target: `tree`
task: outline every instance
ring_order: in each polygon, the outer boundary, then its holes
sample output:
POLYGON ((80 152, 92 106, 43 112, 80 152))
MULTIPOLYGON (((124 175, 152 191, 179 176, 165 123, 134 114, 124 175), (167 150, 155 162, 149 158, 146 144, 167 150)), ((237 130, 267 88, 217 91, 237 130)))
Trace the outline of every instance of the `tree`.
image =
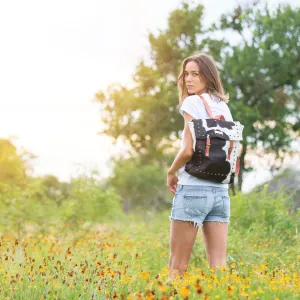
POLYGON ((181 8, 174 10, 170 15, 168 22, 168 28, 155 36, 150 32, 149 39, 151 50, 151 62, 149 66, 143 61, 139 62, 133 77, 135 85, 132 89, 121 86, 110 86, 106 92, 101 91, 95 95, 95 100, 101 104, 103 111, 101 115, 106 128, 100 133, 112 136, 116 140, 120 137, 124 142, 128 141, 131 147, 129 154, 143 157, 144 161, 151 162, 156 161, 163 165, 170 164, 165 159, 165 155, 168 151, 174 154, 174 143, 179 137, 180 132, 183 128, 183 119, 178 112, 177 78, 182 60, 191 53, 201 49, 206 49, 218 59, 223 45, 222 41, 214 41, 208 38, 204 38, 205 31, 202 24, 203 6, 199 5, 192 9, 185 2, 181 8), (199 44, 199 36, 203 39, 199 44))
POLYGON ((20 186, 25 184, 28 178, 30 170, 28 163, 30 159, 35 158, 35 156, 27 151, 23 149, 17 149, 11 140, 5 139, 0 139, 0 191, 1 189, 1 185, 9 184, 10 185, 18 185, 20 186))
POLYGON ((71 194, 71 184, 67 182, 60 182, 56 176, 49 174, 41 177, 33 178, 30 179, 30 181, 35 182, 40 187, 36 192, 35 197, 41 201, 41 202, 50 200, 54 201, 57 205, 58 207, 62 205, 62 202, 70 198, 71 194))
MULTIPOLYGON (((166 169, 170 166, 179 147, 178 139, 184 126, 184 121, 178 110, 179 106, 177 86, 177 78, 182 60, 188 55, 199 50, 206 49, 206 51, 212 53, 216 59, 220 58, 220 52, 223 46, 223 42, 219 40, 213 40, 204 35, 209 31, 202 25, 203 5, 197 5, 192 10, 188 4, 183 3, 181 7, 172 12, 168 20, 168 29, 160 31, 158 35, 149 34, 149 41, 151 48, 151 62, 147 64, 144 60, 137 65, 136 71, 133 77, 135 84, 133 88, 127 88, 120 85, 112 85, 105 91, 99 91, 95 96, 95 101, 100 103, 102 110, 101 115, 105 128, 100 134, 111 135, 116 143, 118 139, 130 145, 129 156, 133 159, 126 162, 121 158, 120 162, 115 168, 112 182, 116 185, 118 190, 122 190, 125 199, 134 199, 131 204, 127 203, 128 207, 138 200, 135 192, 129 188, 121 189, 126 184, 126 180, 119 177, 121 173, 119 171, 121 166, 132 169, 130 175, 139 174, 139 191, 143 186, 144 191, 150 185, 149 174, 153 174, 157 186, 167 191, 165 185, 165 179, 166 169), (157 167, 162 176, 157 176, 157 167), (138 160, 134 164, 132 160, 138 160)), ((159 200, 165 192, 156 192, 159 200)), ((145 198, 151 197, 146 193, 145 198)), ((154 194, 152 189, 152 200, 154 194)))
POLYGON ((141 163, 141 159, 132 157, 134 158, 122 159, 116 159, 113 172, 113 176, 107 180, 107 186, 113 186, 116 191, 122 198, 123 209, 126 213, 133 209, 138 209, 145 208, 150 209, 153 211, 167 207, 172 194, 167 189, 163 189, 163 184, 165 180, 165 173, 162 171, 160 166, 154 163, 148 164, 141 163))
MULTIPOLYGON (((300 122, 300 115, 299 111, 300 105, 299 97, 300 77, 300 59, 299 55, 300 49, 299 37, 300 33, 300 8, 293 9, 289 6, 279 6, 275 11, 271 11, 266 4, 264 11, 254 8, 243 9, 239 6, 232 14, 222 16, 219 28, 223 30, 229 29, 238 32, 243 39, 239 45, 231 45, 224 50, 226 56, 222 71, 225 77, 225 87, 233 100, 229 104, 234 116, 245 125, 243 145, 241 156, 241 171, 239 175, 239 184, 241 188, 243 172, 245 168, 245 156, 250 151, 257 151, 259 147, 263 149, 263 154, 272 153, 281 161, 286 153, 291 152, 291 142, 299 136, 300 122), (250 29, 253 33, 247 38, 250 29)), ((281 166, 276 159, 270 168, 277 168, 281 166)))
POLYGON ((280 7, 273 15, 266 7, 265 12, 251 8, 245 9, 238 7, 233 13, 222 17, 219 25, 205 28, 202 23, 204 8, 201 4, 193 7, 184 2, 181 7, 171 12, 166 31, 161 30, 157 36, 149 33, 149 41, 151 48, 151 60, 149 64, 144 61, 140 62, 133 77, 136 85, 131 88, 120 86, 110 86, 106 92, 101 91, 94 97, 103 107, 102 119, 106 127, 101 133, 112 136, 116 142, 119 138, 131 145, 129 153, 130 157, 140 158, 141 163, 156 164, 162 166, 162 171, 169 166, 179 148, 178 142, 184 122, 178 111, 177 77, 184 58, 198 51, 205 52, 213 56, 221 70, 222 80, 232 100, 229 104, 235 119, 245 123, 243 147, 241 155, 241 171, 239 177, 239 186, 241 186, 247 151, 255 151, 256 147, 261 145, 265 150, 275 152, 278 156, 289 150, 293 134, 298 136, 299 126, 299 92, 297 92, 299 73, 299 40, 299 9, 294 10, 289 6, 280 7), (224 38, 213 39, 215 31, 222 30, 224 33, 230 29, 238 32, 244 40, 236 47, 224 38), (243 29, 250 28, 253 32, 248 40, 243 29))

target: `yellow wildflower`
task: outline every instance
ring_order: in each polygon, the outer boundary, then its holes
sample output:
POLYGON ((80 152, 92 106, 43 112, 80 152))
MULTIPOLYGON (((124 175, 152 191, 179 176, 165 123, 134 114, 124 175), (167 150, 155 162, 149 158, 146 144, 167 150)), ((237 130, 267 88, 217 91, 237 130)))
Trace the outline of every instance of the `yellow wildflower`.
POLYGON ((143 272, 141 275, 142 280, 143 279, 145 279, 149 278, 150 274, 146 272, 143 272))
POLYGON ((180 294, 181 294, 186 297, 188 297, 190 293, 190 290, 187 288, 183 287, 181 288, 180 289, 180 294))

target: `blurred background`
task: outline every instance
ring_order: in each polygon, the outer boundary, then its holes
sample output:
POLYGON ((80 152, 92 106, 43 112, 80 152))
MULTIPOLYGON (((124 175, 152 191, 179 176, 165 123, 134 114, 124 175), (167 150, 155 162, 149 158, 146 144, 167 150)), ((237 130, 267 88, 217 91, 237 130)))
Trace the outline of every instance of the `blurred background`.
POLYGON ((231 193, 248 193, 268 182, 269 192, 287 187, 293 196, 289 206, 294 210, 299 207, 300 157, 299 153, 300 107, 300 4, 297 0, 241 1, 204 0, 200 1, 156 0, 150 1, 131 0, 123 1, 48 1, 0 1, 0 193, 2 222, 14 224, 20 229, 23 223, 31 220, 45 224, 45 215, 54 215, 60 207, 60 218, 66 221, 81 219, 85 207, 87 220, 97 221, 140 208, 155 211, 171 206, 172 194, 165 186, 166 173, 179 150, 179 140, 184 121, 180 114, 176 83, 182 60, 197 51, 203 51, 213 56, 218 63, 225 89, 230 95, 229 106, 235 119, 245 125, 240 175, 231 189, 231 193), (18 207, 15 214, 11 214, 11 207, 18 207))

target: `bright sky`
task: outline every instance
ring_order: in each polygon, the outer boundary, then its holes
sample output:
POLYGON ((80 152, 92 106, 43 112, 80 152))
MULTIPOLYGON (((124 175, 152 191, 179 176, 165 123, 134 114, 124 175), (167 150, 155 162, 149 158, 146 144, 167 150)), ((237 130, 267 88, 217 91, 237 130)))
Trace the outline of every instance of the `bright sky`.
MULTIPOLYGON (((121 145, 113 146, 109 137, 98 136, 97 132, 102 129, 100 106, 91 102, 97 90, 104 89, 111 83, 116 82, 128 84, 139 60, 149 56, 148 33, 166 28, 167 18, 170 12, 179 5, 180 0, 119 0, 109 1, 97 0, 54 0, 50 1, 30 0, 25 1, 17 0, 6 1, 0 0, 0 38, 1 42, 0 53, 0 138, 8 138, 14 136, 13 143, 19 147, 23 147, 38 156, 34 164, 34 175, 52 174, 65 181, 76 175, 82 166, 97 168, 104 177, 110 174, 108 163, 110 156, 122 151, 121 145)), ((206 6, 205 23, 211 23, 218 19, 219 15, 232 9, 238 1, 205 0, 201 2, 206 6)), ((270 0, 269 3, 277 4, 287 2, 295 5, 298 0, 282 1, 270 0)), ((249 176, 248 190, 256 183, 249 176)), ((268 178, 261 174, 261 180, 268 178)))

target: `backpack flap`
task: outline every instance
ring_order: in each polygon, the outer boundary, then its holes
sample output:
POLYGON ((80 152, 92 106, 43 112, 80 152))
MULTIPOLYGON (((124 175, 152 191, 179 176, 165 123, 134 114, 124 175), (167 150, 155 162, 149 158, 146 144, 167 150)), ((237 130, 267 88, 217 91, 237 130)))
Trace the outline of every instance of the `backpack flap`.
POLYGON ((209 134, 210 138, 216 137, 228 140, 242 141, 242 134, 244 126, 239 122, 235 122, 213 119, 194 119, 191 121, 189 121, 189 127, 192 134, 193 138, 200 139, 206 139, 209 134))

